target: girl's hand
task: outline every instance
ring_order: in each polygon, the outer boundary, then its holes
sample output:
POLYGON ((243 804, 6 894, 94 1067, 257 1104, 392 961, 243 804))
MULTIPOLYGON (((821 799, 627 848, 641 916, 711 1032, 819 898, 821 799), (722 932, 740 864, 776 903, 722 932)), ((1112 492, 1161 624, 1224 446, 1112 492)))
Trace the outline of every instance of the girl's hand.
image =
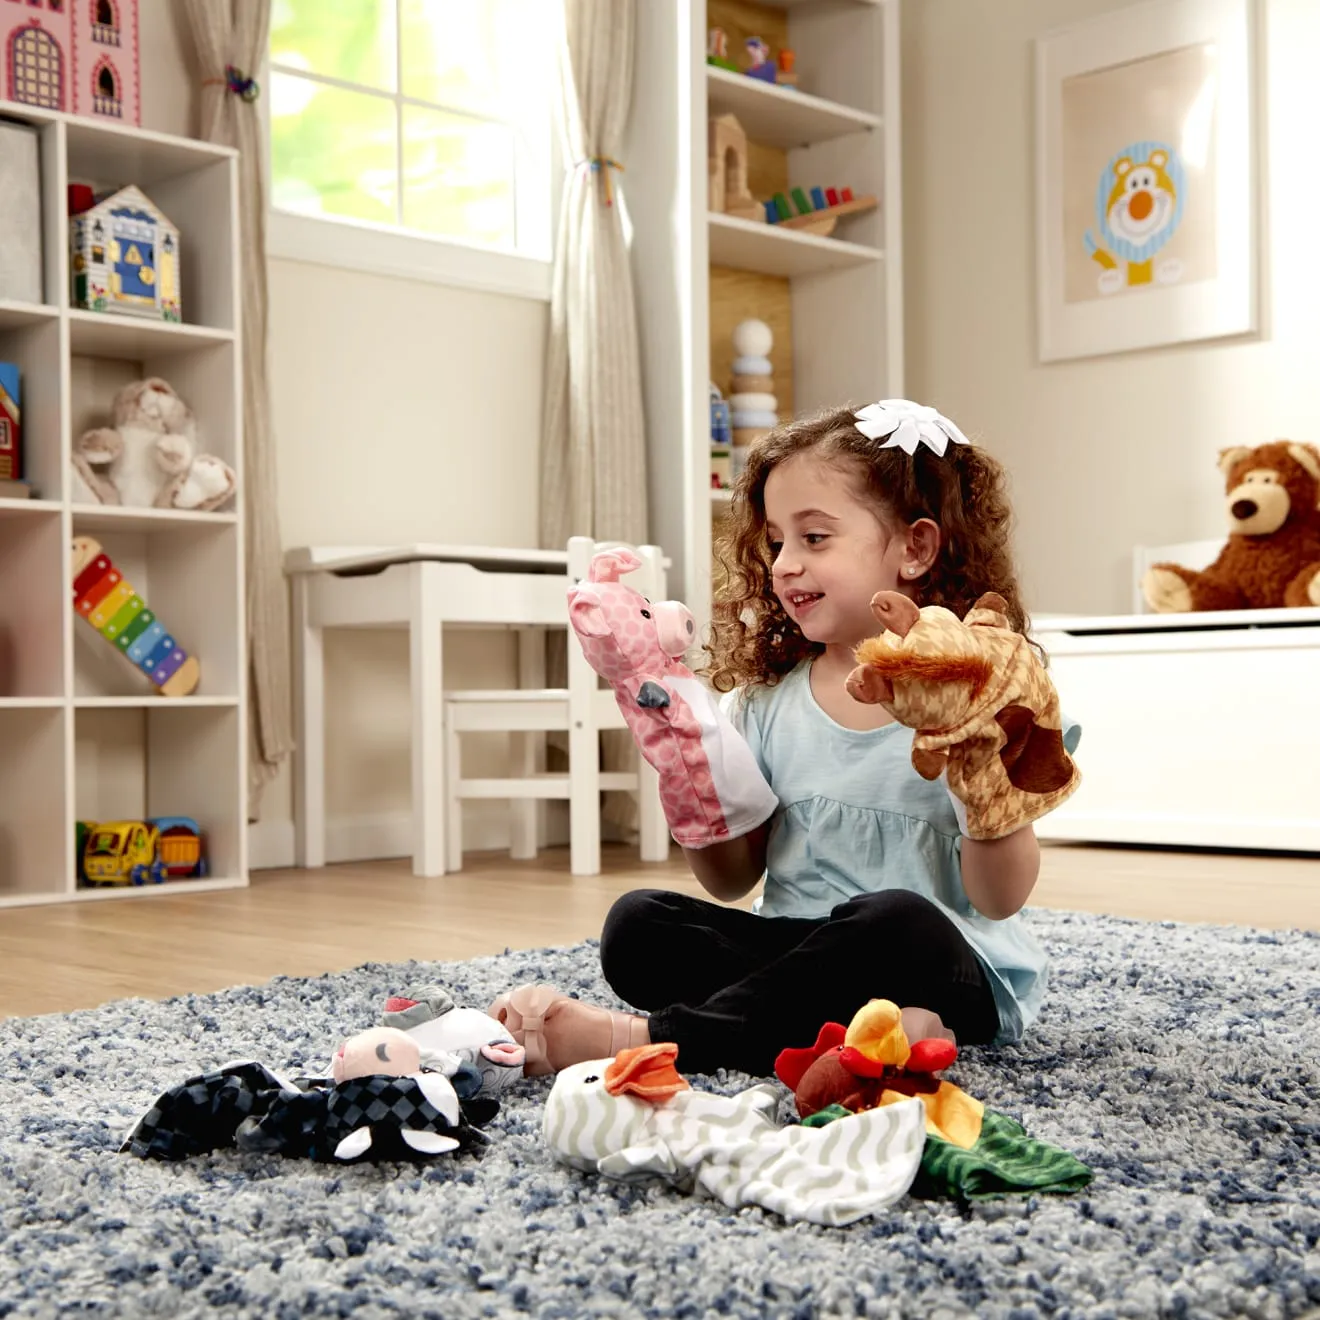
POLYGON ((920 1040, 931 1039, 946 1040, 956 1045, 956 1035, 944 1026, 939 1015, 928 1009, 916 1007, 906 1007, 901 1009, 901 1025, 910 1045, 920 1040))

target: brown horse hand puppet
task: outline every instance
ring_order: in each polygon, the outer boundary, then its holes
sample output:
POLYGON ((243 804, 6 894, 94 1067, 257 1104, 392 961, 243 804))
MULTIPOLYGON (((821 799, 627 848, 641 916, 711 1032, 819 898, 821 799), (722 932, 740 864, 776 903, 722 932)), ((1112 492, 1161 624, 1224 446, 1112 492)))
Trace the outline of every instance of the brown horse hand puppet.
POLYGON ((1027 638, 1010 628, 1003 599, 992 592, 981 597, 963 621, 943 607, 918 608, 907 596, 891 591, 877 593, 870 604, 885 631, 856 648, 857 667, 847 679, 847 691, 859 702, 882 705, 898 722, 914 730, 913 767, 927 780, 946 773, 949 790, 966 808, 966 835, 981 840, 1001 838, 1042 817, 1074 793, 1081 777, 1064 744, 1058 694, 1027 638))

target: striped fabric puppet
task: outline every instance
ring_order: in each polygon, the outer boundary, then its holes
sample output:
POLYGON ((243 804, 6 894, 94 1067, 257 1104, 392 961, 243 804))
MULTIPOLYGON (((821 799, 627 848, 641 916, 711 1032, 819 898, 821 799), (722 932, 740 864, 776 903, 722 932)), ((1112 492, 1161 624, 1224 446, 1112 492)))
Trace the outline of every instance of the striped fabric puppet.
POLYGON ((618 579, 640 567, 640 560, 628 549, 601 550, 592 560, 588 578, 569 589, 569 617, 590 666, 609 683, 640 752, 658 773, 662 806, 673 837, 682 847, 699 848, 745 835, 768 819, 779 803, 747 745, 722 712, 713 693, 680 660, 696 639, 693 617, 682 603, 671 601, 653 603, 618 579))
POLYGON ((97 541, 87 536, 76 536, 72 545, 72 589, 75 611, 144 673, 162 696, 178 697, 192 694, 200 679, 199 661, 184 650, 149 608, 141 595, 127 582, 97 541))
POLYGON ((622 1051, 617 1057, 578 1064, 559 1072, 547 1100, 542 1132, 557 1158, 571 1167, 621 1181, 661 1178, 683 1191, 709 1195, 732 1208, 757 1204, 788 1219, 841 1226, 886 1209, 906 1194, 919 1168, 925 1137, 925 1110, 916 1098, 861 1113, 819 1129, 799 1125, 781 1126, 776 1119, 780 1093, 772 1086, 756 1086, 731 1098, 692 1090, 676 1069, 677 1045, 655 1044, 622 1051))

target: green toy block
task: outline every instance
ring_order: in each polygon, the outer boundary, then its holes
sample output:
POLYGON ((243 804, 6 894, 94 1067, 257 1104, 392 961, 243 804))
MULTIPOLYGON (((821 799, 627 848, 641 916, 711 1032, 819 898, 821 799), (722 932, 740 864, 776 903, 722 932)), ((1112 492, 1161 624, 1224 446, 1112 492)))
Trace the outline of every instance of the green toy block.
POLYGON ((776 193, 772 199, 778 221, 787 220, 793 215, 788 200, 785 195, 781 193, 776 193))
POLYGON ((799 215, 810 215, 814 209, 808 196, 803 188, 799 187, 791 190, 792 201, 799 215))

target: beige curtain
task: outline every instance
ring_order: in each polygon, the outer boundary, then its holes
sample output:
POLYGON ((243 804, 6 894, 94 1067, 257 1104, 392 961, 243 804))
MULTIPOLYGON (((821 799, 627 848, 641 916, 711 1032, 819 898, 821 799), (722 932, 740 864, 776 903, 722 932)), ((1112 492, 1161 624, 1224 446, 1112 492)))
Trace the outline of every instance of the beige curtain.
POLYGON ((632 283, 617 197, 626 180, 619 158, 631 97, 636 0, 563 0, 564 21, 559 56, 561 91, 560 119, 567 170, 559 219, 546 373, 541 478, 541 529, 543 546, 562 549, 571 534, 641 543, 647 539, 648 515, 640 365, 632 283))
POLYGON ((292 750, 291 672, 287 589, 282 569, 276 486, 276 463, 270 421, 267 370, 267 286, 265 225, 266 211, 263 133, 255 96, 260 90, 248 82, 265 60, 271 0, 182 0, 196 49, 202 79, 201 138, 239 149, 239 246, 243 257, 240 280, 243 351, 243 446, 249 671, 249 816, 258 817, 262 790, 292 750))
MULTIPOLYGON (((558 227, 546 369, 540 493, 542 546, 562 549, 572 534, 639 544, 648 540, 647 485, 639 352, 632 283, 618 200, 625 178, 619 157, 631 98, 636 0, 562 0, 563 22, 559 45, 560 100, 559 120, 566 171, 558 227)), ((608 733, 602 736, 602 760, 607 771, 625 769, 637 759, 628 733, 608 733)), ((626 794, 606 794, 604 818, 627 832, 636 826, 636 804, 626 794)), ((550 642, 547 677, 553 685, 567 682, 563 648, 550 642)), ((551 738, 552 765, 564 762, 564 744, 551 738)))

